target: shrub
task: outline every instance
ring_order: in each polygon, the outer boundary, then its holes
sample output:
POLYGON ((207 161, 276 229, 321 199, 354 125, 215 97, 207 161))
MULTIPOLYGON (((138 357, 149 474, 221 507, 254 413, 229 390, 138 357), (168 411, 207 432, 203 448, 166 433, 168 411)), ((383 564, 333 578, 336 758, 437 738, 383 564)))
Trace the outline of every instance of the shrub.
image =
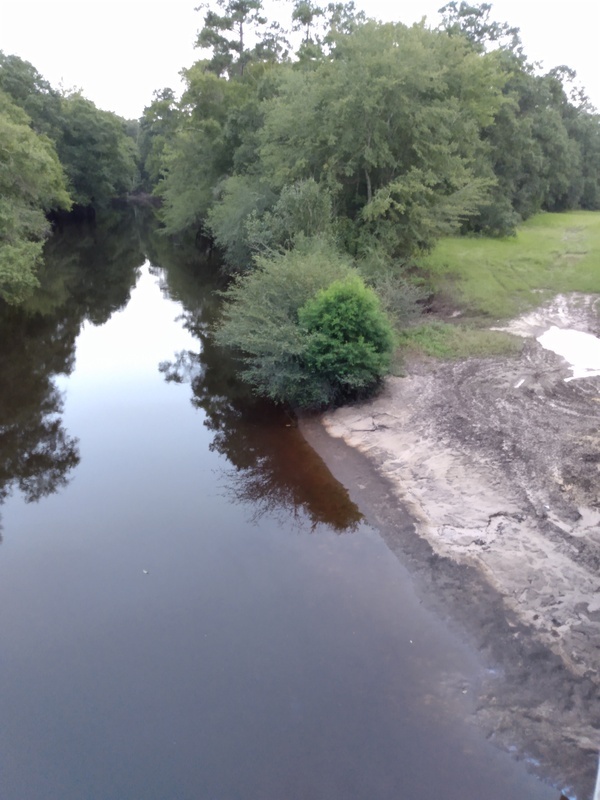
POLYGON ((373 291, 366 288, 348 260, 323 239, 302 240, 293 251, 257 259, 257 269, 251 273, 239 276, 225 293, 223 319, 215 334, 217 343, 240 350, 244 365, 242 377, 260 393, 280 402, 286 402, 299 407, 316 407, 345 399, 373 387, 387 370, 392 348, 392 332, 373 291))
POLYGON ((378 297, 372 289, 366 287, 358 275, 336 281, 307 302, 298 312, 299 324, 307 337, 307 346, 303 357, 305 368, 320 385, 322 393, 320 402, 328 404, 343 401, 371 391, 389 371, 394 342, 391 326, 380 305, 378 297))

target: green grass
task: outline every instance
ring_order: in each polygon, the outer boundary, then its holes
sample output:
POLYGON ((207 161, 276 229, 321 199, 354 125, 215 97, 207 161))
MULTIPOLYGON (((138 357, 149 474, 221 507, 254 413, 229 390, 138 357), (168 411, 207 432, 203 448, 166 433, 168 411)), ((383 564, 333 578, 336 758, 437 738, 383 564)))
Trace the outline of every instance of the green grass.
POLYGON ((469 315, 498 319, 507 319, 544 302, 548 298, 560 292, 600 292, 600 212, 588 212, 581 211, 561 214, 539 214, 520 226, 516 236, 502 239, 461 237, 446 238, 440 241, 431 254, 422 260, 422 266, 428 273, 434 293, 448 298, 454 306, 469 315))
POLYGON ((517 354, 522 348, 523 340, 488 328, 497 321, 510 319, 562 292, 600 293, 600 212, 571 212, 562 214, 539 214, 520 226, 515 237, 499 239, 479 237, 456 237, 442 239, 430 255, 423 259, 421 265, 435 297, 435 304, 442 312, 400 334, 401 353, 448 359, 517 354), (443 321, 443 311, 461 313, 459 318, 443 321))
POLYGON ((458 359, 470 357, 487 357, 501 355, 515 355, 522 350, 523 342, 521 338, 505 333, 482 328, 451 324, 438 321, 433 321, 408 329, 399 335, 401 352, 408 355, 423 355, 444 359, 458 359))

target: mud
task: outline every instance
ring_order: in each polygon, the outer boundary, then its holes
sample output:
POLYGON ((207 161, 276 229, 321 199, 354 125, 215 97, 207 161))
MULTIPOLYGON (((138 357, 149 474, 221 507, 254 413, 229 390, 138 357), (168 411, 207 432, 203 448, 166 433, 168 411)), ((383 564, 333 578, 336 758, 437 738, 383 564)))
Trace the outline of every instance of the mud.
POLYGON ((421 577, 425 600, 471 638, 488 667, 487 678, 479 688, 477 720, 499 744, 531 759, 541 773, 581 800, 588 800, 594 790, 600 735, 600 376, 570 380, 569 364, 534 339, 553 325, 600 335, 600 296, 561 296, 541 310, 513 322, 506 329, 524 337, 523 353, 517 358, 472 359, 453 363, 413 363, 406 378, 391 378, 377 399, 326 414, 321 421, 333 441, 319 433, 317 422, 306 423, 307 435, 353 493, 365 515, 379 528, 391 549, 421 577), (406 513, 414 523, 407 530, 406 513))

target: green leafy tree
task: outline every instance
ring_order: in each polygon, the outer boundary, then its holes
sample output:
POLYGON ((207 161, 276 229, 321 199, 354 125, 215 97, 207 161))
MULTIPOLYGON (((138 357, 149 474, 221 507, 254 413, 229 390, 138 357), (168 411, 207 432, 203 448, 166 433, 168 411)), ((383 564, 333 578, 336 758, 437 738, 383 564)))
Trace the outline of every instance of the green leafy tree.
POLYGON ((5 93, 0 91, 0 298, 9 303, 15 304, 23 301, 37 286, 36 272, 41 256, 43 241, 48 231, 48 224, 44 213, 54 208, 69 208, 71 202, 65 186, 65 178, 54 147, 47 137, 37 134, 31 129, 27 115, 11 101, 5 93))
POLYGON ((154 93, 153 101, 144 110, 139 126, 139 132, 137 137, 143 184, 145 189, 149 190, 155 187, 163 175, 164 165, 164 152, 169 142, 173 140, 180 123, 180 115, 173 89, 166 88, 154 93))
POLYGON ((6 55, 0 50, 0 89, 10 96, 13 102, 25 111, 29 118, 31 127, 38 133, 47 135, 55 144, 59 140, 63 127, 61 100, 61 94, 50 85, 32 64, 15 55, 6 55))
POLYGON ((327 188, 311 179, 284 187, 272 208, 261 215, 258 209, 254 209, 245 222, 245 233, 249 250, 253 253, 266 254, 293 249, 300 238, 325 237, 334 235, 334 220, 331 194, 327 188))
POLYGON ((235 271, 252 268, 254 259, 258 254, 266 255, 292 249, 300 237, 309 238, 315 236, 333 235, 333 222, 331 198, 328 191, 313 180, 301 181, 291 186, 284 187, 278 198, 268 185, 251 175, 235 175, 225 180, 220 190, 220 199, 212 207, 207 216, 206 227, 221 250, 228 268, 235 271))
POLYGON ((391 255, 402 254, 429 247, 439 234, 458 229, 463 218, 475 213, 493 177, 488 169, 480 170, 477 155, 481 150, 480 127, 490 123, 501 100, 502 75, 497 70, 494 58, 480 56, 466 41, 422 28, 366 22, 349 34, 336 37, 335 56, 310 70, 289 70, 282 75, 280 93, 267 104, 262 132, 261 167, 270 183, 280 189, 299 180, 313 179, 329 188, 338 217, 348 219, 352 250, 365 245, 365 240, 382 237, 391 255))
POLYGON ((203 221, 215 199, 214 189, 233 171, 236 146, 240 144, 236 131, 230 127, 230 117, 240 110, 247 101, 249 90, 247 85, 239 81, 228 81, 204 70, 202 62, 183 72, 187 85, 180 104, 182 119, 174 138, 165 146, 162 168, 164 175, 155 192, 163 199, 161 218, 167 232, 176 234, 189 228, 195 232, 201 229, 203 221))
POLYGON ((134 135, 128 135, 127 123, 116 115, 99 109, 78 92, 62 93, 54 90, 32 65, 16 56, 6 56, 0 52, 0 88, 10 95, 14 103, 27 113, 30 125, 37 133, 46 135, 53 143, 66 174, 73 201, 82 206, 106 204, 111 198, 130 192, 138 182, 137 151, 134 135))
POLYGON ((475 230, 504 235, 513 232, 518 222, 541 210, 559 211, 587 205, 596 194, 597 161, 594 141, 600 130, 597 119, 582 92, 574 87, 575 73, 566 67, 556 67, 546 75, 538 75, 534 65, 527 62, 517 28, 491 20, 491 5, 451 2, 442 9, 444 16, 443 28, 451 38, 462 38, 481 54, 494 47, 498 71, 505 76, 501 103, 491 122, 482 132, 484 147, 482 165, 490 164, 495 185, 467 226, 475 230))
POLYGON ((228 267, 233 270, 247 270, 253 266, 253 249, 247 224, 255 215, 259 215, 275 201, 275 196, 269 188, 253 176, 240 176, 234 175, 224 181, 220 189, 220 201, 214 204, 207 216, 206 225, 218 247, 222 250, 228 267))
POLYGON ((124 120, 111 112, 101 110, 77 92, 63 98, 62 108, 64 123, 63 133, 57 145, 57 149, 71 186, 73 199, 77 204, 85 206, 92 204, 103 205, 113 198, 125 194, 134 188, 137 178, 136 149, 134 141, 127 135, 124 120))
POLYGON ((522 56, 520 33, 519 29, 508 24, 495 21, 491 19, 492 4, 488 3, 472 4, 463 1, 459 3, 454 0, 439 9, 442 16, 442 29, 451 35, 459 35, 469 40, 474 47, 482 53, 490 43, 500 48, 509 50, 522 56))

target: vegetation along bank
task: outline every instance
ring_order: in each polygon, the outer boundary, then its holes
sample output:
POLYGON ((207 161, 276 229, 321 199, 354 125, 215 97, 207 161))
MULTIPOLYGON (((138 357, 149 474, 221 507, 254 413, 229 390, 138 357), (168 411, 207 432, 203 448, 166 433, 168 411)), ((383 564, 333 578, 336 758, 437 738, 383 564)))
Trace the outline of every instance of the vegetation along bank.
POLYGON ((288 22, 267 20, 260 0, 216 0, 203 10, 197 41, 200 59, 184 72, 186 88, 180 98, 168 87, 158 90, 140 120, 125 120, 99 109, 79 93, 54 90, 29 62, 0 53, 0 304, 25 303, 35 290, 46 235, 73 215, 87 223, 117 198, 138 201, 153 194, 163 234, 218 252, 229 280, 216 340, 239 353, 241 375, 257 392, 300 409, 321 409, 359 402, 325 414, 325 429, 365 453, 391 487, 393 501, 410 504, 418 533, 438 557, 467 566, 497 591, 518 635, 552 652, 562 684, 539 681, 540 694, 497 707, 522 724, 523 737, 533 742, 537 718, 550 751, 536 756, 558 765, 561 748, 589 784, 599 724, 597 650, 599 617, 598 376, 572 380, 565 362, 535 339, 550 326, 598 336, 598 294, 600 287, 600 118, 565 65, 542 73, 527 57, 517 29, 494 20, 490 4, 447 3, 439 28, 372 21, 347 2, 319 6, 309 0, 293 0, 288 22))

